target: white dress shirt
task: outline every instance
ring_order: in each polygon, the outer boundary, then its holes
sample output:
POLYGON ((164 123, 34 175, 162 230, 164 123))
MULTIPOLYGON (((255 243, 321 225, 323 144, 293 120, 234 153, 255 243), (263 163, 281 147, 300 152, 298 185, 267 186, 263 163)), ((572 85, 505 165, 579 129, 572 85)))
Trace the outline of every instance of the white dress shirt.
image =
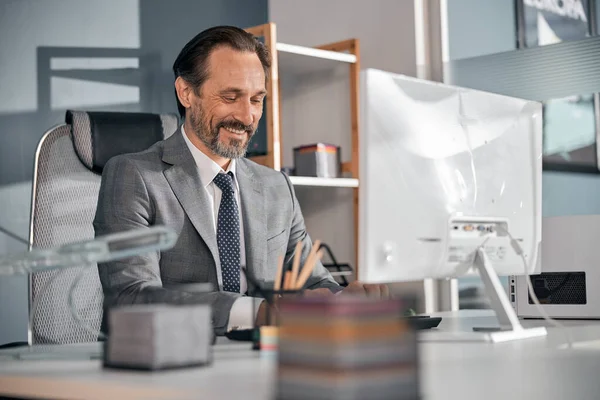
MULTIPOLYGON (((222 173, 232 172, 234 184, 234 193, 239 212, 240 232, 240 293, 243 294, 247 292, 247 280, 241 268, 245 269, 246 259, 244 231, 239 186, 236 173, 236 160, 232 158, 226 172, 192 143, 187 136, 182 125, 181 131, 185 141, 197 165, 204 190, 206 191, 210 203, 210 207, 213 211, 212 216, 213 227, 216 234, 219 208, 221 200, 222 192, 213 181, 217 174, 222 173)), ((254 306, 256 312, 262 299, 256 299, 251 297, 243 296, 236 300, 231 308, 228 329, 235 327, 249 328, 253 326, 255 315, 252 311, 254 306)), ((217 275, 219 288, 223 288, 221 266, 217 265, 217 275)))

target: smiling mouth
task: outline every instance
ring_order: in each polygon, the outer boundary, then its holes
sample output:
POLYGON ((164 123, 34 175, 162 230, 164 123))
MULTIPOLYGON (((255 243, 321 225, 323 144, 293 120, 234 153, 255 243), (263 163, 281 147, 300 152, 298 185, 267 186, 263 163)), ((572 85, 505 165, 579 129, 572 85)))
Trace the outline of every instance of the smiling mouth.
POLYGON ((246 130, 240 129, 227 128, 223 127, 222 129, 226 130, 229 133, 237 135, 243 135, 247 133, 246 130))

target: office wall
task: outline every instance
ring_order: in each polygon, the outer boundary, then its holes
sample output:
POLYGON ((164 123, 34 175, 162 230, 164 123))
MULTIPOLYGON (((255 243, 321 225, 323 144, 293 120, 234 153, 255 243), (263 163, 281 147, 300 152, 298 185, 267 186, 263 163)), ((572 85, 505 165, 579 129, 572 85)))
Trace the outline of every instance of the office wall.
POLYGON ((141 0, 140 11, 141 46, 145 53, 160 55, 160 72, 154 76, 156 86, 160 88, 157 98, 160 104, 160 111, 177 113, 172 84, 173 80, 172 65, 181 48, 193 37, 202 30, 211 26, 223 24, 238 26, 243 28, 262 24, 268 21, 267 0, 178 0, 174 1, 152 0, 141 0))
POLYGON ((308 46, 313 46, 358 37, 361 41, 361 56, 362 68, 376 68, 414 76, 416 72, 415 56, 414 7, 412 1, 383 0, 362 1, 358 0, 309 0, 303 1, 269 0, 269 20, 278 24, 278 40, 287 43, 308 46))
MULTIPOLYGON (((167 2, 160 0, 2 0, 0 7, 0 225, 27 239, 29 226, 31 186, 35 148, 43 133, 52 126, 63 122, 65 109, 176 112, 172 83, 171 66, 180 48, 200 30, 222 23, 250 27, 267 21, 267 0, 219 0, 176 0, 167 2), (56 58, 51 55, 63 47, 73 48, 65 51, 73 56, 56 58), (114 49, 115 55, 99 61, 92 56, 102 53, 110 55, 114 49), (73 70, 87 69, 95 71, 93 77, 73 70), (108 69, 130 69, 116 75, 108 69)), ((25 278, 0 278, 0 343, 26 340, 27 318, 27 287, 25 278)), ((25 250, 26 246, 0 233, 0 255, 25 250)))
MULTIPOLYGON (((360 39, 361 68, 375 68, 410 75, 416 75, 414 15, 413 1, 381 0, 366 1, 358 0, 305 0, 301 1, 269 0, 269 21, 276 23, 278 41, 295 45, 316 46, 353 38, 360 39)), ((292 167, 292 148, 299 145, 321 141, 340 145, 343 159, 348 161, 350 153, 350 140, 349 69, 345 64, 330 71, 281 81, 283 164, 292 167)), ((309 232, 313 239, 319 239, 330 245, 338 260, 356 266, 355 253, 352 195, 352 189, 314 188, 296 188, 309 232)), ((281 70, 279 75, 285 78, 286 72, 281 70)))
POLYGON ((516 49, 515 15, 515 0, 499 0, 489 1, 467 0, 449 0, 448 5, 448 40, 449 56, 451 60, 473 57, 516 49))
MULTIPOLYGON (((64 112, 53 108, 51 104, 44 104, 44 110, 39 109, 38 87, 50 76, 38 77, 37 48, 43 46, 109 47, 138 48, 140 43, 139 30, 139 4, 137 0, 114 0, 90 2, 83 2, 76 0, 50 0, 44 1, 14 0, 0 2, 0 149, 0 225, 24 238, 28 237, 33 159, 36 146, 44 131, 60 121, 64 112)), ((27 286, 25 277, 0 279, 0 343, 27 340, 27 286)), ((51 85, 60 86, 60 90, 54 91, 53 99, 54 103, 68 103, 76 93, 80 99, 93 98, 94 92, 82 86, 80 81, 52 80, 51 85)), ((26 246, 0 233, 0 256, 9 253, 26 250, 26 246)), ((117 88, 113 92, 116 100, 125 88, 117 88)))

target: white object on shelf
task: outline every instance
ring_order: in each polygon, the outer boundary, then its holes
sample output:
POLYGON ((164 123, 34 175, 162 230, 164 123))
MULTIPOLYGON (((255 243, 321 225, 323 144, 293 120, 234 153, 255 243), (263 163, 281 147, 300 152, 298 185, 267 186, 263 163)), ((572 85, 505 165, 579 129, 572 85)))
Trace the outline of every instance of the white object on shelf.
POLYGON ((290 179, 293 185, 298 186, 309 186, 332 187, 346 187, 355 188, 359 186, 359 180, 354 178, 325 178, 317 177, 295 176, 289 176, 290 179))
POLYGON ((287 44, 278 42, 276 46, 278 53, 278 59, 280 75, 284 74, 301 75, 326 70, 333 69, 341 63, 352 64, 357 62, 356 55, 345 53, 287 44))

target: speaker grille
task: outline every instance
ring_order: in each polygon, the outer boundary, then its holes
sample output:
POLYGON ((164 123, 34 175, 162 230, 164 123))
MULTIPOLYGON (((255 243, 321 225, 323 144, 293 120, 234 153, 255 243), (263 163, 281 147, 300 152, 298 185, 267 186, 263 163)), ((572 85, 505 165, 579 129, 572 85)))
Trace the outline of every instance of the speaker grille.
MULTIPOLYGON (((586 280, 584 272, 557 272, 555 273, 543 273, 539 275, 533 275, 530 277, 535 292, 539 299, 541 304, 565 305, 574 304, 579 305, 587 303, 586 292, 586 280)), ((534 304, 530 296, 529 297, 529 304, 534 304)))

